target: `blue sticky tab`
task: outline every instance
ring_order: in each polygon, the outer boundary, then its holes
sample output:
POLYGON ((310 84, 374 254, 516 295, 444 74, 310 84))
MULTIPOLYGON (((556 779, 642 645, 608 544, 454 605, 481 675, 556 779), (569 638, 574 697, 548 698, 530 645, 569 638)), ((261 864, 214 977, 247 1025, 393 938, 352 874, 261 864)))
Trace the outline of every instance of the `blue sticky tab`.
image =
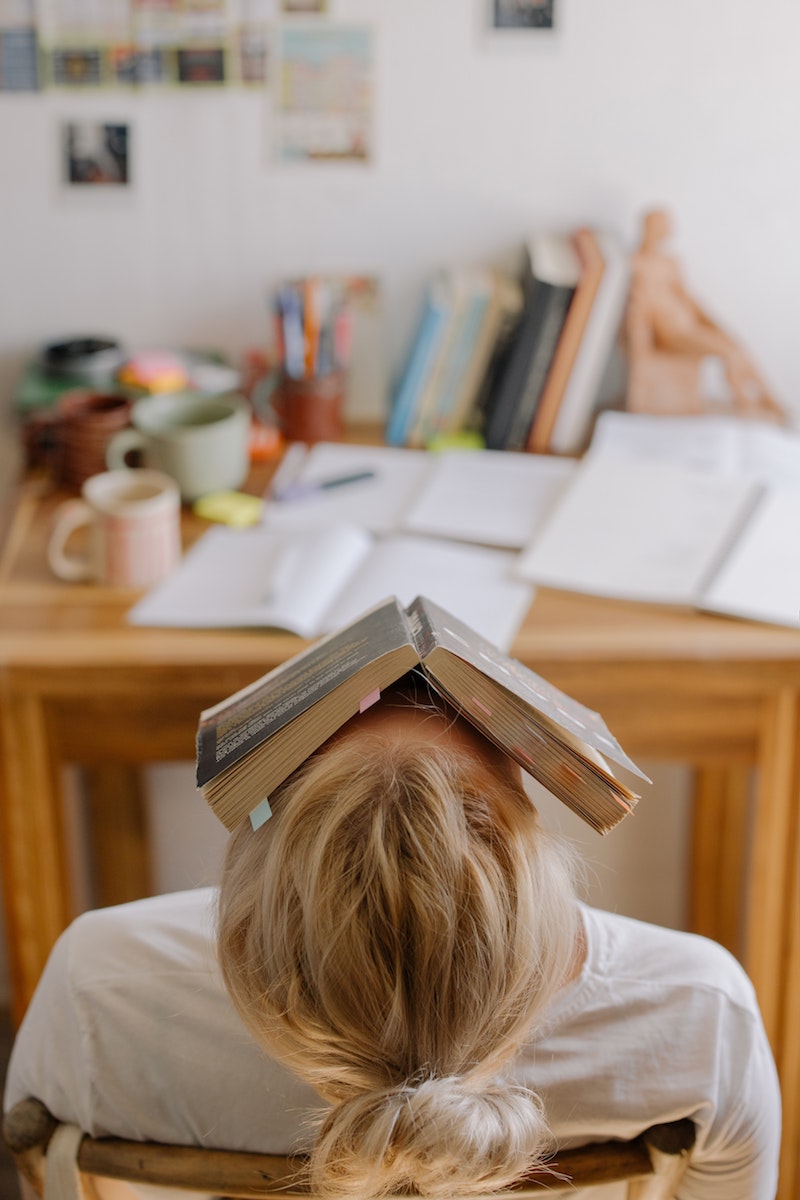
POLYGON ((268 799, 265 798, 250 812, 249 817, 252 828, 254 831, 258 829, 269 820, 272 815, 272 811, 268 799))

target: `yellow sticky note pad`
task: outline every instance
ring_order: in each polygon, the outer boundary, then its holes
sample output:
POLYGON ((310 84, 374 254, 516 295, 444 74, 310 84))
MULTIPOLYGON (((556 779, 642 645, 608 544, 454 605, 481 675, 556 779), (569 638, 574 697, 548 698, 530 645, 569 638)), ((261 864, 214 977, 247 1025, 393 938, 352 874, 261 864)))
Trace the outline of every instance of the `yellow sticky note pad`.
POLYGON ((199 498, 193 505, 194 513, 203 518, 239 528, 243 528, 258 523, 263 511, 263 501, 260 497, 235 491, 219 491, 199 498))

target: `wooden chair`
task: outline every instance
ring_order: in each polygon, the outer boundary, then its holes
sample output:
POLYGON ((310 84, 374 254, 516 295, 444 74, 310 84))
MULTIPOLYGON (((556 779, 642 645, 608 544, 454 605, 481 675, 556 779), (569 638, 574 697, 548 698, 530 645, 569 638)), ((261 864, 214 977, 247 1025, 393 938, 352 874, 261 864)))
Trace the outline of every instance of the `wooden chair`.
MULTIPOLYGON (((238 1200, 309 1200, 309 1192, 301 1180, 303 1159, 280 1156, 138 1142, 83 1136, 77 1151, 77 1164, 81 1174, 140 1184, 148 1184, 207 1193, 238 1200)), ((570 1190, 621 1181, 626 1182, 628 1200, 670 1200, 687 1165, 695 1136, 693 1122, 685 1119, 655 1126, 630 1141, 606 1141, 556 1153, 550 1164, 557 1177, 549 1171, 537 1170, 508 1189, 516 1200, 563 1188, 570 1190)), ((43 1196, 47 1151, 55 1132, 71 1128, 60 1124, 38 1100, 21 1101, 4 1117, 3 1133, 22 1178, 26 1179, 38 1197, 43 1196)))

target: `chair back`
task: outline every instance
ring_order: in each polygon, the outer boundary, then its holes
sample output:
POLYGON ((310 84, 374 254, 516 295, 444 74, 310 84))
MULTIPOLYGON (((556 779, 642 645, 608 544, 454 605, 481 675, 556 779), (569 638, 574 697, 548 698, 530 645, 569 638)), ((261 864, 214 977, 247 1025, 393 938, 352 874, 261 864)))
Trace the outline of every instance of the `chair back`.
MULTIPOLYGON (((83 1136, 75 1127, 61 1125, 38 1100, 21 1101, 5 1115, 2 1132, 19 1171, 37 1195, 44 1198, 50 1157, 55 1158, 55 1148, 63 1138, 75 1177, 82 1175, 198 1192, 232 1200, 314 1200, 304 1181, 303 1158, 83 1136)), ((631 1141, 606 1141, 556 1152, 546 1166, 529 1173, 509 1189, 513 1200, 520 1200, 566 1189, 573 1196, 576 1189, 618 1182, 626 1183, 628 1200, 671 1200, 688 1163, 695 1135, 693 1122, 686 1119, 653 1126, 631 1141)), ((72 1194, 81 1197, 77 1184, 72 1194)))

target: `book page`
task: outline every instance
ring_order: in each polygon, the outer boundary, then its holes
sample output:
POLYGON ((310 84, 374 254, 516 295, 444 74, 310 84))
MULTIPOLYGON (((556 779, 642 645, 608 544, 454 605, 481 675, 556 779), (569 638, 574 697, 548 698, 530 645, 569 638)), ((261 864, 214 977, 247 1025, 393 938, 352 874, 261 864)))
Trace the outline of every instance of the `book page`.
POLYGON ((759 485, 744 478, 716 476, 704 470, 666 462, 642 460, 604 452, 586 456, 549 523, 519 558, 520 576, 543 585, 616 598, 697 606, 702 602, 704 585, 718 565, 759 494, 759 485))
POLYGON ((267 526, 285 530, 291 530, 323 524, 356 524, 376 533, 391 533, 399 528, 404 514, 425 477, 430 465, 428 452, 381 446, 352 445, 341 443, 318 443, 307 452, 289 484, 318 484, 368 471, 374 472, 373 477, 318 490, 302 497, 281 502, 271 499, 268 492, 263 521, 267 526))
POLYGON ((721 416, 664 416, 608 410, 598 415, 588 453, 607 452, 638 458, 656 459, 704 469, 714 474, 739 474, 742 468, 742 449, 741 438, 743 423, 739 418, 721 416))
MULTIPOLYGON (((559 727, 565 740, 571 745, 579 745, 585 757, 591 761, 591 750, 624 766, 643 779, 648 779, 623 750, 608 728, 601 715, 572 698, 516 659, 510 657, 497 646, 479 635, 479 631, 441 609, 426 596, 419 596, 410 608, 409 615, 412 621, 417 620, 431 635, 431 643, 421 647, 425 665, 434 647, 440 647, 465 662, 513 696, 515 700, 533 710, 546 724, 559 727)), ((436 678, 437 670, 429 667, 432 677, 436 678)), ((419 643, 421 636, 414 629, 419 643)))
POLYGON ((429 534, 514 549, 525 546, 550 513, 576 466, 574 460, 490 450, 476 451, 452 450, 434 456, 430 475, 405 516, 404 527, 408 532, 429 534))
POLYGON ((397 536, 377 542, 371 554, 365 558, 345 589, 326 614, 326 627, 332 628, 351 620, 362 610, 389 595, 396 595, 405 606, 419 594, 429 597, 448 611, 456 614, 485 638, 504 648, 510 646, 532 603, 533 588, 513 576, 514 554, 496 549, 463 545, 404 535, 397 536))
POLYGON ((618 452, 633 457, 664 460, 706 470, 717 475, 743 475, 767 485, 778 484, 796 485, 800 478, 800 434, 769 422, 723 415, 675 417, 607 411, 598 416, 589 452, 618 452))
POLYGON ((261 526, 240 530, 220 526, 210 529, 185 556, 181 564, 129 611, 128 618, 132 624, 175 627, 277 627, 308 638, 322 632, 324 613, 373 546, 371 534, 355 526, 340 526, 287 533, 261 526))
POLYGON ((703 605, 708 610, 800 628, 800 555, 797 550, 798 531, 800 527, 800 487, 777 487, 765 492, 730 553, 706 590, 703 605))

